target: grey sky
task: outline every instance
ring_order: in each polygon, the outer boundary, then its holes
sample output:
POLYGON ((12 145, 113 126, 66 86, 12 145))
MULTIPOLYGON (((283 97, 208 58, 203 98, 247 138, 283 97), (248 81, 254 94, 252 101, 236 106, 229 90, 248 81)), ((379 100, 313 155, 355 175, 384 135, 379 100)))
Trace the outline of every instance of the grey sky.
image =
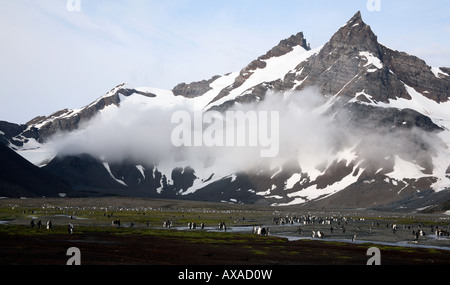
POLYGON ((117 85, 124 82, 136 87, 147 86, 170 89, 178 83, 205 79, 238 70, 285 38, 302 30, 313 48, 322 45, 357 11, 361 11, 364 21, 369 24, 377 35, 379 42, 391 48, 407 52, 423 59, 431 66, 450 66, 450 3, 446 0, 421 1, 413 0, 379 0, 381 11, 370 11, 367 7, 368 0, 323 0, 317 1, 281 0, 163 0, 133 0, 129 1, 109 0, 79 0, 81 11, 71 11, 67 9, 68 0, 0 0, 0 33, 2 40, 0 47, 0 97, 0 120, 23 123, 39 115, 47 115, 64 108, 79 108, 90 103, 117 85))

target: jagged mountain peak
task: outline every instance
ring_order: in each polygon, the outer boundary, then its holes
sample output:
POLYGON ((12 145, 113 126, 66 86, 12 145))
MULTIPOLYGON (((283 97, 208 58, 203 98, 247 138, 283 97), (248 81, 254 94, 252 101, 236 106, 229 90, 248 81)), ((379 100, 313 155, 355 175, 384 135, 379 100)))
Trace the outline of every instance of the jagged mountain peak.
MULTIPOLYGON (((239 76, 235 80, 229 89, 225 89, 219 95, 216 99, 217 100, 227 95, 229 90, 233 88, 237 88, 242 85, 244 81, 248 79, 256 70, 266 68, 269 59, 281 57, 293 51, 297 46, 307 51, 311 50, 310 44, 309 44, 304 36, 303 32, 298 32, 298 33, 280 41, 278 44, 267 52, 251 62, 244 68, 240 72, 239 76)), ((213 76, 211 79, 194 82, 188 84, 183 82, 175 86, 172 91, 175 96, 182 96, 190 98, 200 96, 212 89, 209 85, 221 76, 213 76)))
POLYGON ((304 48, 306 50, 311 50, 310 46, 304 36, 303 32, 299 32, 298 34, 292 35, 288 38, 281 40, 279 44, 270 50, 264 55, 257 59, 264 60, 274 57, 278 57, 286 54, 291 51, 296 46, 300 46, 304 48))
POLYGON ((370 26, 366 24, 363 20, 360 12, 357 12, 351 19, 334 34, 330 40, 324 47, 324 52, 331 52, 336 48, 341 54, 344 49, 359 51, 365 51, 373 53, 376 55, 380 55, 380 50, 378 42, 377 37, 372 30, 370 26))
POLYGON ((359 11, 357 11, 354 15, 347 23, 347 25, 354 25, 354 24, 363 22, 361 12, 359 11))

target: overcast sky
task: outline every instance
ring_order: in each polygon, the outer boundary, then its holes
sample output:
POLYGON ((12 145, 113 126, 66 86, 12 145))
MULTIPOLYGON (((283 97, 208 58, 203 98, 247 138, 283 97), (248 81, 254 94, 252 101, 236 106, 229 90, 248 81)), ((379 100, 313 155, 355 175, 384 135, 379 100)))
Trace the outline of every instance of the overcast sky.
POLYGON ((379 42, 393 49, 404 51, 422 58, 431 66, 450 66, 450 5, 448 0, 419 1, 415 0, 320 0, 316 1, 282 0, 106 0, 0 0, 0 97, 0 119, 22 124, 39 115, 47 115, 64 108, 79 108, 90 103, 120 83, 127 83, 135 87, 147 86, 170 89, 180 82, 192 82, 239 70, 277 44, 281 40, 302 31, 313 48, 325 44, 335 32, 351 18, 357 11, 361 11, 363 19, 377 34, 379 42), (375 3, 368 10, 367 1, 375 3))

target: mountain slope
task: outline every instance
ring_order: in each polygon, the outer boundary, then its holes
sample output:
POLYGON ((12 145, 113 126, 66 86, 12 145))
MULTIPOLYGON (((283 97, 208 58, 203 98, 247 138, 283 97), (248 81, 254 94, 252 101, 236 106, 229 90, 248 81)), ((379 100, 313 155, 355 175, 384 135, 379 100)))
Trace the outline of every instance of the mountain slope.
POLYGON ((294 204, 319 207, 398 207, 406 204, 418 208, 446 199, 450 183, 450 135, 449 68, 428 66, 422 59, 383 46, 358 12, 321 47, 311 49, 301 33, 289 37, 239 71, 193 83, 180 83, 171 90, 151 88, 135 88, 119 85, 91 104, 79 110, 68 110, 29 122, 26 126, 11 126, 8 132, 2 130, 4 140, 18 149, 20 154, 65 180, 78 190, 119 193, 125 195, 281 205, 294 204), (275 111, 280 114, 279 131, 279 155, 265 160, 259 156, 258 148, 220 147, 174 147, 170 139, 174 126, 170 116, 179 110, 187 110, 195 121, 194 112, 239 111, 275 111))
POLYGON ((32 164, 3 144, 0 144, 0 155, 1 159, 0 168, 0 196, 13 198, 26 197, 58 197, 72 194, 72 191, 70 187, 48 172, 32 164))

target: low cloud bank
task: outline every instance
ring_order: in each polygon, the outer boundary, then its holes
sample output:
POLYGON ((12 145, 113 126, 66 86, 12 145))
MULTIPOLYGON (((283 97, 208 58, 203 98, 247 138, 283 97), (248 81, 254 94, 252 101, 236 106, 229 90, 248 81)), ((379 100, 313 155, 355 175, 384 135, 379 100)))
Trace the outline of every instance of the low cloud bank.
POLYGON ((60 155, 72 155, 87 153, 110 162, 129 160, 137 164, 150 165, 157 164, 160 169, 190 166, 194 168, 199 176, 205 169, 205 174, 227 175, 239 171, 257 171, 263 166, 271 168, 291 161, 298 162, 303 171, 311 170, 336 158, 336 153, 343 152, 341 156, 349 160, 357 156, 364 161, 365 168, 379 168, 396 155, 403 159, 416 162, 424 168, 432 170, 432 157, 437 154, 441 146, 436 143, 436 138, 417 128, 410 129, 386 130, 376 125, 370 126, 365 125, 364 129, 355 128, 355 123, 350 127, 342 116, 344 109, 328 109, 329 104, 334 98, 327 98, 312 87, 303 91, 287 94, 267 93, 264 101, 243 105, 237 104, 227 111, 256 115, 256 120, 251 116, 245 117, 246 121, 228 125, 226 114, 213 113, 211 117, 201 113, 200 122, 189 104, 161 108, 151 104, 151 97, 145 105, 139 101, 134 101, 132 96, 123 101, 119 106, 109 106, 77 131, 67 134, 59 134, 52 139, 52 143, 60 155), (227 126, 234 126, 234 143, 227 143, 227 126), (191 121, 174 120, 174 114, 180 114, 182 110, 191 121), (276 150, 276 155, 263 157, 261 151, 276 150), (261 138, 261 131, 265 127, 265 144, 261 138), (340 119, 336 120, 335 114, 340 111, 340 119), (195 142, 196 137, 201 139, 201 144, 195 142), (243 133, 247 134, 246 138, 238 137, 243 133), (268 114, 265 118, 257 116, 262 114, 268 114), (251 136, 257 136, 252 144, 251 136), (200 129, 196 124, 202 123, 200 129), (237 142, 241 138, 241 145, 237 142))

